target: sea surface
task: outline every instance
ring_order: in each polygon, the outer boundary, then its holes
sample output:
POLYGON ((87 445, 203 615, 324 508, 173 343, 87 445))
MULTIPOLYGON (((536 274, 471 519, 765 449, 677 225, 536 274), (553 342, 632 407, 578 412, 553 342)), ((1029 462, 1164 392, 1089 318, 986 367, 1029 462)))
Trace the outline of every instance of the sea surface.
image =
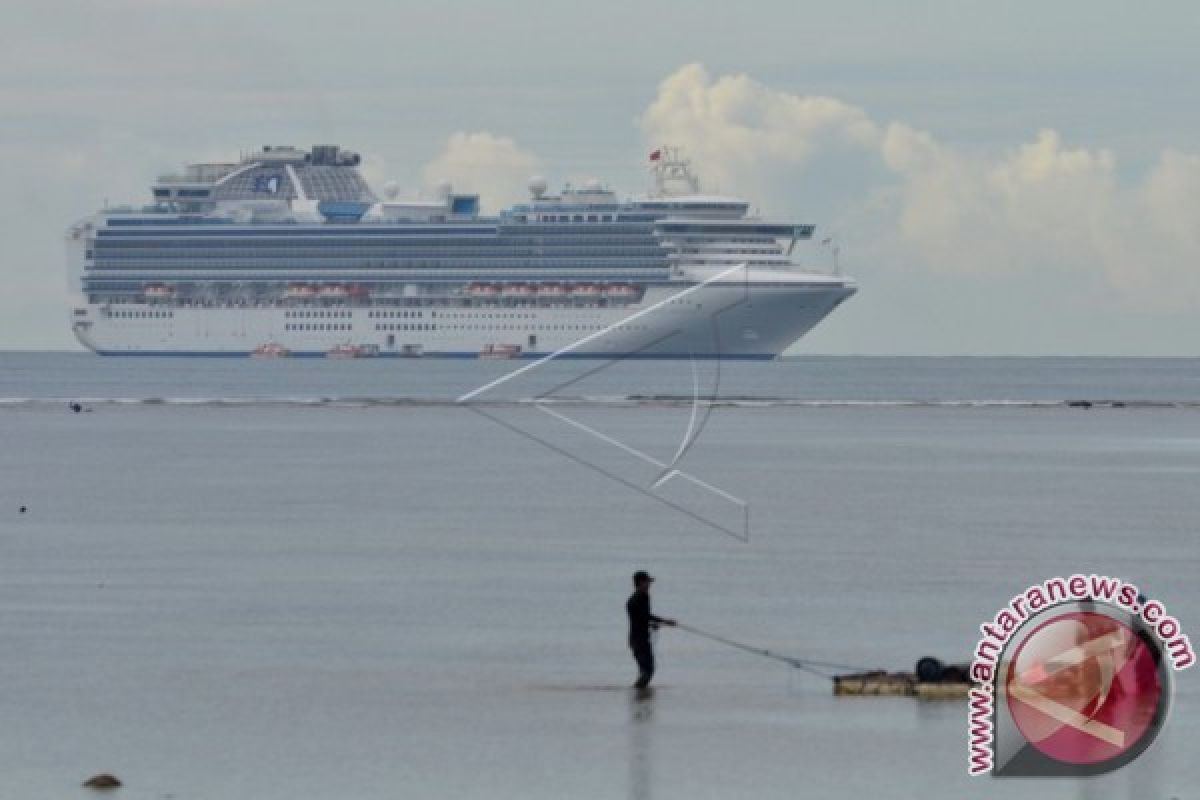
POLYGON ((966 704, 894 698, 833 698, 829 680, 677 629, 659 633, 657 690, 647 698, 634 694, 623 607, 634 569, 656 573, 654 609, 701 630, 785 654, 852 666, 909 669, 920 655, 967 661, 983 623, 1025 586, 1058 574, 1098 572, 1137 582, 1200 640, 1200 359, 793 358, 770 363, 576 362, 538 366, 457 402, 530 362, 399 360, 104 359, 86 354, 0 352, 0 800, 92 797, 79 783, 100 771, 119 776, 123 800, 171 798, 782 798, 811 797, 1192 798, 1200 785, 1200 671, 1178 673, 1170 720, 1152 749, 1123 771, 1083 781, 967 778, 966 704))

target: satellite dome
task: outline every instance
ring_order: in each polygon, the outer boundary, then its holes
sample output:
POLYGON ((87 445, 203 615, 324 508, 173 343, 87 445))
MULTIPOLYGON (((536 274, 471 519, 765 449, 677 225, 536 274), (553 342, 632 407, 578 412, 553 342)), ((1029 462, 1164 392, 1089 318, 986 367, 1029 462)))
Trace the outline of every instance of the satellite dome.
POLYGON ((595 178, 590 178, 585 182, 584 187, 585 190, 591 192, 603 191, 603 185, 601 181, 595 178))
POLYGON ((528 187, 530 192, 534 198, 541 198, 546 192, 548 185, 546 179, 540 176, 534 176, 529 179, 528 187))
POLYGON ((385 197, 393 201, 397 196, 399 192, 399 186, 397 182, 393 180, 385 182, 383 189, 385 197))

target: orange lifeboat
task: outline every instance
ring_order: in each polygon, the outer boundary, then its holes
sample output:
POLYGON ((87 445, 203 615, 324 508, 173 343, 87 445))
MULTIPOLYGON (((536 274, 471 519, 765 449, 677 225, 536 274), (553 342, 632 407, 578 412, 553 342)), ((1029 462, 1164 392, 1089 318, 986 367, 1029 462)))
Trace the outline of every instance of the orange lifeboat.
POLYGON ((295 299, 299 300, 306 299, 310 299, 316 296, 317 290, 312 286, 306 284, 294 283, 289 285, 285 291, 285 297, 288 299, 295 299))
POLYGON ((172 298, 175 292, 173 288, 163 284, 153 283, 144 285, 143 294, 147 300, 166 300, 172 298))
POLYGON ((488 344, 479 352, 479 358, 484 359, 510 359, 518 357, 521 353, 521 349, 520 345, 514 344, 488 344))
POLYGON ((252 358, 279 358, 291 356, 290 350, 280 344, 273 342, 260 345, 253 350, 251 354, 252 358))
POLYGON ((620 300, 630 300, 635 299, 638 295, 638 291, 636 287, 630 284, 613 284, 607 288, 606 294, 610 298, 620 300))
POLYGON ((350 359, 374 357, 379 355, 379 347, 376 345, 356 345, 348 343, 344 343, 336 346, 326 352, 325 357, 332 359, 350 359))

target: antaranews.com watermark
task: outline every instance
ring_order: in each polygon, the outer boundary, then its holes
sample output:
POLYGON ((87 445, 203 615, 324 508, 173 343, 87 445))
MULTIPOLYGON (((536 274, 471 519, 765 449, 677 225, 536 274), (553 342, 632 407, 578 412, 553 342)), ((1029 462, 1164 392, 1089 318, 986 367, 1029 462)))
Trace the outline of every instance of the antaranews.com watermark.
POLYGON ((1196 659, 1189 639, 1162 602, 1145 597, 1136 585, 1108 576, 1078 574, 1052 578, 1028 587, 983 626, 970 671, 976 686, 970 691, 968 771, 972 775, 1089 775, 1111 771, 1134 759, 1151 744, 1166 718, 1170 697, 1171 672, 1190 668, 1196 659))

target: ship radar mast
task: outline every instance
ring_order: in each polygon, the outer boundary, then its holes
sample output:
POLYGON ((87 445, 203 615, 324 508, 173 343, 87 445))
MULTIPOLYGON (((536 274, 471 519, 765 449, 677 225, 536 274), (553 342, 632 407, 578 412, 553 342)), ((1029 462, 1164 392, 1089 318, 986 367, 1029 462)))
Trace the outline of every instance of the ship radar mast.
POLYGON ((700 187, 699 180, 691 170, 691 160, 683 157, 679 148, 665 145, 650 153, 651 169, 655 179, 655 193, 659 196, 699 193, 700 187))

